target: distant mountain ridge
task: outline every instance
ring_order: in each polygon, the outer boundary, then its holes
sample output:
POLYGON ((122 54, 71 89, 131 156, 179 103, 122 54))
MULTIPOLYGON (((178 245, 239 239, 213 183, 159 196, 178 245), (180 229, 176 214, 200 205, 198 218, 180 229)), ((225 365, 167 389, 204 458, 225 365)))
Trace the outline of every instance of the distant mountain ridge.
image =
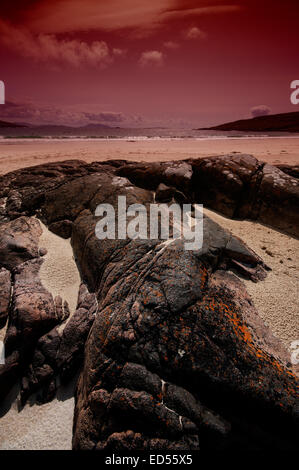
POLYGON ((73 126, 54 124, 45 124, 39 125, 28 123, 16 123, 4 121, 0 120, 0 127, 27 127, 31 128, 36 129, 58 128, 64 130, 64 129, 68 130, 75 129, 111 129, 112 127, 104 124, 98 123, 92 123, 82 126, 77 127, 73 126))
POLYGON ((299 132, 299 112, 292 112, 290 113, 284 113, 272 115, 261 116, 249 119, 240 120, 219 125, 207 128, 200 128, 196 130, 209 130, 230 131, 265 132, 299 132))
POLYGON ((5 135, 11 137, 41 137, 49 135, 50 136, 62 136, 83 135, 88 136, 89 133, 93 133, 97 134, 100 132, 111 132, 116 129, 121 129, 118 127, 112 127, 108 125, 99 123, 91 123, 81 126, 73 126, 58 124, 44 124, 38 125, 30 123, 17 123, 4 121, 0 120, 0 135, 5 135))

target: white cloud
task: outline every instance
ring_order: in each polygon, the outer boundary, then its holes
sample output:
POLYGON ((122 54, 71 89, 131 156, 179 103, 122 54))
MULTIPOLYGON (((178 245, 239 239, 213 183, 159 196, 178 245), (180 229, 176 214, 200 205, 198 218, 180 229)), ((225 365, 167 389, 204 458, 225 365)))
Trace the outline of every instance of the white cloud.
POLYGON ((175 50, 179 48, 181 46, 177 43, 172 41, 167 41, 163 43, 163 46, 168 49, 173 50, 175 50))
POLYGON ((199 29, 198 27, 195 26, 191 27, 183 33, 185 38, 190 40, 195 39, 204 39, 207 37, 206 33, 199 29))
POLYGON ((66 64, 71 66, 78 67, 82 65, 97 66, 104 68, 114 61, 110 52, 107 44, 103 41, 94 41, 89 43, 75 39, 58 39, 54 34, 42 34, 34 35, 26 29, 18 29, 0 20, 0 41, 12 50, 16 51, 24 56, 40 62, 49 62, 57 64, 66 64))
POLYGON ((164 55, 162 52, 155 50, 151 51, 146 51, 142 53, 140 58, 139 61, 140 66, 145 67, 149 66, 160 67, 163 65, 164 61, 164 55))
POLYGON ((112 52, 114 56, 119 57, 125 57, 127 53, 127 50, 118 48, 113 48, 112 52))
POLYGON ((250 111, 253 117, 265 116, 271 114, 271 108, 266 105, 260 105, 251 108, 250 111))

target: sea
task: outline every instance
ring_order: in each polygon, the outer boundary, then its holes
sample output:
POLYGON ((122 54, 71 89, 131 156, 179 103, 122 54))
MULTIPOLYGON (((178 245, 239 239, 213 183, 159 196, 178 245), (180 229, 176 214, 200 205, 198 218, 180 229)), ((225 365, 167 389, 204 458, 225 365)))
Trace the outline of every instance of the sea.
POLYGON ((28 140, 45 139, 56 140, 64 139, 73 140, 91 140, 104 139, 108 140, 113 139, 130 141, 159 140, 171 140, 194 139, 204 140, 215 139, 239 139, 275 137, 278 138, 290 138, 299 137, 299 134, 282 132, 271 132, 267 133, 263 132, 222 131, 210 130, 184 129, 158 128, 121 128, 117 127, 105 128, 66 128, 58 126, 41 126, 43 127, 13 128, 0 128, 0 140, 5 142, 25 139, 28 140))

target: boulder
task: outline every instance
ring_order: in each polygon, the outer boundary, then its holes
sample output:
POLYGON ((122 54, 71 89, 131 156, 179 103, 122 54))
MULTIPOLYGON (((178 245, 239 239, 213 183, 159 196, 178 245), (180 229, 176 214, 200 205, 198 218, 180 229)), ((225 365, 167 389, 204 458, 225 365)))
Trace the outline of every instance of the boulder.
POLYGON ((64 384, 70 381, 75 375, 81 366, 83 361, 85 343, 97 310, 97 302, 94 294, 90 294, 86 286, 82 284, 79 291, 77 309, 68 321, 59 327, 55 327, 50 331, 39 338, 33 353, 31 363, 26 369, 22 379, 21 394, 21 401, 23 405, 32 393, 38 392, 38 400, 43 403, 51 400, 55 394, 57 387, 57 380, 64 384))
POLYGON ((277 165, 274 165, 282 171, 290 176, 295 178, 299 178, 299 165, 294 165, 281 164, 277 165))
MULTIPOLYGON (((148 208, 155 200, 155 193, 174 188, 173 198, 178 202, 203 203, 230 217, 251 218, 296 235, 297 188, 289 175, 246 155, 231 155, 183 162, 150 163, 108 162, 87 164, 79 161, 56 163, 18 171, 5 176, 0 192, 0 198, 7 199, 2 208, 0 232, 0 259, 5 287, 11 271, 13 292, 5 343, 7 356, 5 365, 0 367, 0 391, 3 398, 16 381, 22 379, 22 398, 23 404, 32 392, 39 392, 41 402, 53 399, 59 381, 68 381, 81 369, 77 387, 73 434, 73 449, 98 449, 123 452, 127 450, 236 450, 294 450, 295 444, 297 378, 290 367, 290 355, 261 320, 240 278, 245 276, 258 283, 265 278, 268 269, 262 259, 240 240, 207 217, 203 218, 203 244, 192 251, 185 250, 184 240, 132 239, 99 240, 94 233, 97 222, 95 211, 99 203, 110 203, 117 211, 117 196, 126 195, 127 205, 139 203, 148 208), (68 321, 61 297, 54 299, 39 281, 39 270, 43 260, 37 245, 41 230, 38 220, 30 216, 38 216, 60 236, 71 236, 71 242, 82 280, 76 311, 68 321)), ((8 293, 0 303, 2 310, 6 309, 8 293)))
POLYGON ((190 163, 186 161, 173 161, 175 162, 159 163, 128 163, 120 167, 116 172, 119 176, 128 178, 133 183, 137 186, 147 189, 153 189, 157 188, 159 184, 163 183, 168 186, 173 186, 178 190, 184 193, 189 191, 191 186, 192 171, 192 167, 190 163))
POLYGON ((20 217, 16 219, 0 225, 0 265, 7 269, 11 270, 20 264, 28 260, 38 257, 38 244, 39 238, 42 233, 41 227, 39 223, 36 219, 27 217, 20 217))
POLYGON ((39 257, 19 265, 14 271, 14 286, 12 298, 12 304, 7 331, 4 342, 5 344, 5 364, 0 367, 0 399, 3 399, 22 372, 26 367, 32 356, 36 343, 41 336, 48 332, 56 325, 65 320, 65 313, 63 309, 59 308, 59 299, 53 299, 52 295, 43 286, 39 278, 39 271, 42 261, 39 257))
MULTIPOLYGON (((252 450, 269 448, 274 444, 282 449, 293 446, 292 432, 286 431, 285 422, 294 430, 294 422, 296 378, 288 368, 289 354, 281 344, 277 345, 269 332, 259 339, 260 330, 255 331, 251 304, 240 300, 244 294, 236 283, 232 289, 231 275, 226 272, 232 262, 236 262, 236 269, 242 264, 265 276, 265 264, 239 240, 208 219, 204 218, 204 242, 202 248, 191 252, 184 250, 181 239, 167 245, 159 240, 144 241, 132 240, 124 244, 117 240, 109 240, 99 243, 90 228, 93 222, 92 212, 87 209, 74 221, 73 246, 83 276, 93 278, 93 287, 98 293, 99 309, 88 337, 85 349, 84 366, 77 388, 73 445, 74 449, 118 449, 151 450, 159 448, 180 449, 232 449, 236 446, 252 450), (89 270, 92 258, 96 267, 94 271, 89 270), (222 273, 221 283, 215 276, 222 273)), ((139 193, 140 203, 148 201, 148 193, 139 193)), ((104 201, 113 203, 113 198, 108 191, 104 201)), ((131 188, 123 185, 123 190, 130 197, 131 188)), ((104 183, 99 190, 102 198, 105 188, 104 183)))
POLYGON ((293 236, 299 237, 299 214, 298 210, 299 200, 299 183, 297 179, 271 165, 260 162, 252 156, 235 154, 222 157, 205 158, 192 161, 194 197, 196 201, 231 218, 256 220, 293 236))

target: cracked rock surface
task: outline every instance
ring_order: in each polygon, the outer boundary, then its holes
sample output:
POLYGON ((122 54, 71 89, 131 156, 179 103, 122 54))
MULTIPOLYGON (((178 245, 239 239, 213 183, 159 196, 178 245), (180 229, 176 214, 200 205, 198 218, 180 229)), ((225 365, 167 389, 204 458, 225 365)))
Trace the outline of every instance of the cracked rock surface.
POLYGON ((293 448, 296 422, 296 378, 289 366, 289 354, 262 321, 237 273, 259 283, 267 274, 267 266, 247 245, 205 216, 203 246, 187 252, 181 239, 166 243, 162 240, 97 240, 95 209, 100 203, 111 203, 117 209, 117 196, 126 195, 128 205, 138 203, 147 207, 157 198, 163 202, 202 203, 230 217, 254 218, 293 235, 298 235, 298 188, 293 177, 248 155, 156 164, 115 161, 88 164, 78 161, 69 161, 20 170, 1 177, 0 198, 6 201, 0 215, 0 321, 9 323, 5 338, 6 364, 0 367, 0 399, 4 398, 16 381, 21 383, 21 400, 23 404, 33 393, 37 393, 40 401, 50 401, 54 396, 59 382, 67 382, 80 370, 76 394, 73 442, 73 449, 140 450, 234 449, 237 444, 241 449, 293 448), (38 217, 58 236, 71 239, 74 254, 82 279, 76 311, 66 323, 68 312, 63 306, 61 298, 52 296, 42 285, 38 273, 44 258, 37 248, 41 231, 38 217))

